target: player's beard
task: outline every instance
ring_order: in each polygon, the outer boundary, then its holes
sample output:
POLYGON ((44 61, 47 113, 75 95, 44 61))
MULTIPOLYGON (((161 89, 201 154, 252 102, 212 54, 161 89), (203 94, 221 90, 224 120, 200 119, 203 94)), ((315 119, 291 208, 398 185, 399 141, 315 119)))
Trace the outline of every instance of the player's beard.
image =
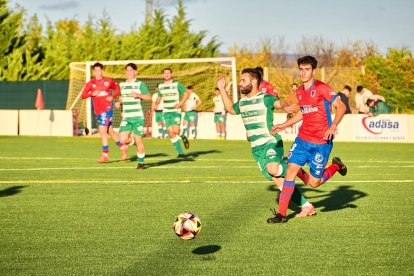
POLYGON ((240 87, 240 90, 241 94, 245 95, 250 93, 252 91, 253 87, 251 84, 245 87, 240 87))

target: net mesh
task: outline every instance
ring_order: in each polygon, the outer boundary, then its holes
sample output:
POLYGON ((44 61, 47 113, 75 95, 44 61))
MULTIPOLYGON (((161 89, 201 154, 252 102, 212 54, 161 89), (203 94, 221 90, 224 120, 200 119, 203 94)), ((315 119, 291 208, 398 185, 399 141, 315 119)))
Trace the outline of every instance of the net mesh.
MULTIPOLYGON (((192 84, 193 90, 202 100, 201 106, 197 109, 200 111, 213 111, 214 106, 213 99, 218 76, 225 76, 228 83, 232 82, 232 64, 228 61, 181 63, 162 63, 161 60, 158 64, 138 64, 137 78, 145 83, 152 94, 155 93, 157 85, 163 82, 163 76, 162 72, 164 68, 171 68, 173 73, 173 79, 180 82, 186 87, 192 84)), ((66 109, 71 109, 78 113, 79 128, 85 127, 86 122, 86 101, 80 98, 79 94, 86 82, 86 62, 78 62, 76 63, 71 63, 69 88, 66 109)), ((104 76, 114 79, 118 84, 125 80, 125 65, 129 62, 135 61, 120 61, 119 64, 106 64, 103 61, 104 67, 104 76)), ((114 108, 113 120, 113 126, 117 128, 121 120, 121 110, 114 108)), ((143 109, 147 115, 151 108, 151 102, 147 101, 143 101, 143 109)), ((229 88, 229 95, 233 98, 233 91, 229 88)), ((93 127, 96 127, 96 120, 92 119, 93 127)))

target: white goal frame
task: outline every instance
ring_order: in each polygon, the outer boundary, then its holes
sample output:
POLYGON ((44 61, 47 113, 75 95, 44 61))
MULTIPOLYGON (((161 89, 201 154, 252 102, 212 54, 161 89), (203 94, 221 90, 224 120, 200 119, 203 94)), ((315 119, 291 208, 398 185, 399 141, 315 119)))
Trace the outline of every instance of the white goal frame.
MULTIPOLYGON (((177 59, 170 59, 148 60, 125 60, 103 61, 70 62, 70 69, 76 65, 85 65, 85 83, 91 79, 91 67, 94 63, 99 62, 104 65, 125 65, 129 63, 134 63, 138 65, 159 64, 174 64, 191 63, 214 62, 230 62, 232 70, 232 80, 227 87, 232 87, 233 102, 238 102, 237 84, 236 57, 219 57, 217 58, 199 58, 177 59)), ((86 127, 92 130, 92 118, 91 97, 87 98, 86 113, 86 127)), ((72 110, 79 100, 81 96, 82 91, 81 90, 69 109, 72 110)))

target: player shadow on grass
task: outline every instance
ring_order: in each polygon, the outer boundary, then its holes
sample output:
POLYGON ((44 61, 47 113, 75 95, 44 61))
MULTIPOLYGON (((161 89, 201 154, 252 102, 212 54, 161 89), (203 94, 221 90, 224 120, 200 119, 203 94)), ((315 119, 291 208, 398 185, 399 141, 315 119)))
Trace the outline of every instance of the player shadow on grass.
MULTIPOLYGON (((342 185, 343 186, 338 186, 333 190, 323 195, 315 196, 308 197, 308 199, 312 201, 313 205, 317 208, 322 212, 327 212, 339 210, 349 208, 356 208, 359 206, 353 203, 355 201, 369 195, 359 190, 352 189, 352 186, 342 185), (313 202, 313 199, 317 199, 322 197, 321 201, 313 202)), ((309 190, 314 190, 309 188, 305 188, 304 190, 308 189, 309 190)))
MULTIPOLYGON (((146 158, 164 157, 168 156, 168 154, 164 153, 156 153, 154 154, 146 154, 145 157, 146 158)), ((128 160, 131 162, 136 162, 138 158, 137 156, 134 156, 127 159, 128 160)))
POLYGON ((4 197, 11 196, 15 195, 21 192, 21 189, 26 187, 28 186, 14 186, 7 188, 3 190, 0 190, 0 197, 4 197))
MULTIPOLYGON (((339 210, 347 208, 356 208, 359 206, 351 202, 353 202, 368 195, 366 193, 353 189, 352 190, 352 186, 337 186, 333 191, 327 192, 301 185, 298 185, 301 192, 305 194, 306 198, 321 212, 327 212, 339 210), (315 192, 321 194, 317 196, 306 196, 306 192, 315 192), (318 198, 323 198, 318 201, 314 201, 314 199, 320 199, 318 198)), ((274 192, 280 192, 275 185, 269 185, 268 190, 274 192)), ((294 204, 290 204, 289 209, 296 211, 298 211, 298 207, 294 206, 294 204)), ((276 200, 280 197, 277 195, 276 200)))
POLYGON ((193 162, 196 160, 193 158, 196 158, 200 156, 201 155, 215 153, 219 153, 222 151, 213 150, 209 150, 207 151, 200 151, 190 152, 186 154, 185 154, 183 158, 175 158, 166 160, 158 161, 160 162, 146 163, 145 166, 147 168, 156 167, 166 165, 178 163, 183 162, 193 162))

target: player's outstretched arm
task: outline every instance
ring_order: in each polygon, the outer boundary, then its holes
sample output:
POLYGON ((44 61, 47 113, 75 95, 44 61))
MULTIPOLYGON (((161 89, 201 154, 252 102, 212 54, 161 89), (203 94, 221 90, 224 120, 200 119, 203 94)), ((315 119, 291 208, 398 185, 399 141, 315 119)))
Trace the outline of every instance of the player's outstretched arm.
POLYGON ((285 129, 302 120, 302 114, 300 110, 301 109, 299 109, 294 116, 289 119, 286 121, 284 123, 275 125, 272 127, 271 134, 275 134, 285 129))
POLYGON ((233 108, 233 102, 228 95, 226 89, 225 90, 226 85, 226 81, 224 77, 219 77, 217 81, 217 87, 218 87, 224 104, 228 113, 235 115, 237 114, 233 108))
POLYGON ((293 104, 289 105, 286 101, 280 100, 278 100, 274 102, 274 107, 279 109, 283 109, 285 112, 290 113, 295 113, 299 111, 299 106, 297 104, 293 104))

